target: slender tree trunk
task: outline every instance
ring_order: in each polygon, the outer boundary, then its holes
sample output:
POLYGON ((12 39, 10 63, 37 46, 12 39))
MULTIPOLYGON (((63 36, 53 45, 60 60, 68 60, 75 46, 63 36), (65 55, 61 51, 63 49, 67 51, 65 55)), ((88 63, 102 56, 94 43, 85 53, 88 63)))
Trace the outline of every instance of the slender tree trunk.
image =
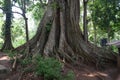
POLYGON ((25 15, 24 20, 25 18, 25 22, 26 34, 26 42, 30 41, 29 40, 29 36, 28 23, 28 19, 25 15))
MULTIPOLYGON (((96 29, 97 31, 95 23, 93 20, 93 24, 94 34, 94 44, 97 45, 97 34, 96 29)), ((94 0, 92 2, 94 5, 94 0)), ((94 12, 94 14, 95 14, 95 13, 94 12)))
POLYGON ((97 45, 97 36, 96 29, 97 31, 95 24, 93 24, 94 34, 94 44, 97 45))
POLYGON ((84 39, 87 43, 88 39, 88 34, 87 21, 87 6, 88 0, 83 0, 83 6, 84 10, 83 15, 83 25, 84 35, 84 39))
POLYGON ((13 47, 11 39, 11 22, 12 16, 12 12, 11 8, 12 10, 11 4, 11 0, 4 0, 5 4, 4 2, 4 11, 6 14, 5 27, 4 25, 5 29, 5 30, 4 34, 5 32, 4 42, 3 46, 1 50, 9 50, 13 49, 13 47))
POLYGON ((97 31, 95 24, 93 23, 94 35, 94 51, 96 51, 97 41, 97 36, 96 29, 97 31))
MULTIPOLYGON (((80 6, 79 0, 49 0, 47 9, 41 21, 37 30, 37 32, 35 36, 29 41, 30 45, 30 52, 35 54, 41 54, 45 56, 53 56, 58 58, 63 59, 67 61, 72 63, 76 61, 76 60, 80 60, 84 62, 89 63, 87 62, 97 63, 99 54, 100 56, 101 57, 107 59, 111 61, 115 61, 115 57, 112 52, 108 52, 107 50, 103 52, 103 50, 97 47, 95 52, 94 49, 93 51, 94 47, 92 44, 88 43, 86 43, 83 37, 79 24, 80 6), (56 6, 58 7, 53 8, 51 5, 55 3, 57 3, 56 6), (49 24, 50 31, 47 30, 49 24)), ((17 50, 21 50, 25 49, 26 45, 27 44, 25 44, 20 47, 17 48, 17 50)))
POLYGON ((108 38, 108 42, 110 42, 110 34, 111 30, 109 26, 108 28, 107 36, 108 38))
POLYGON ((26 53, 27 53, 26 56, 27 58, 29 55, 30 50, 29 43, 29 34, 28 23, 28 19, 26 15, 26 5, 27 5, 25 0, 21 0, 22 2, 22 8, 21 6, 22 13, 25 23, 25 27, 26 37, 26 41, 27 45, 26 48, 27 46, 26 53))
POLYGON ((25 25, 26 35, 26 42, 30 41, 29 40, 29 36, 28 23, 28 18, 26 16, 26 1, 24 0, 25 1, 22 0, 22 4, 23 4, 22 8, 23 16, 25 21, 25 25))

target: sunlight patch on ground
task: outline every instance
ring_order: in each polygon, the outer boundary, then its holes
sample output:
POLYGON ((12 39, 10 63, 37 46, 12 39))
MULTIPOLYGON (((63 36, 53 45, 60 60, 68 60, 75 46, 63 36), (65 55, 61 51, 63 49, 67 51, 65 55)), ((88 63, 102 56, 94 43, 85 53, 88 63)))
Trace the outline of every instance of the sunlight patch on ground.
POLYGON ((3 60, 8 60, 9 62, 10 58, 7 56, 2 56, 4 57, 0 57, 0 61, 3 60))
POLYGON ((96 73, 99 74, 99 75, 107 77, 108 75, 109 74, 98 72, 96 73))
POLYGON ((109 75, 107 74, 99 72, 97 72, 95 73, 83 74, 83 76, 89 77, 93 77, 100 76, 107 77, 109 75))

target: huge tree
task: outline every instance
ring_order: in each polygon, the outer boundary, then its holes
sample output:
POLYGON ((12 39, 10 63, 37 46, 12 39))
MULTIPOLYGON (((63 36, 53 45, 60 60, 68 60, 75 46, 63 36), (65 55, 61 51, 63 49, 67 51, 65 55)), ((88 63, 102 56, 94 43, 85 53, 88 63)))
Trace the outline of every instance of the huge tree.
MULTIPOLYGON (((108 61, 116 61, 115 58, 116 58, 112 52, 105 50, 101 49, 97 47, 95 51, 94 48, 92 44, 88 42, 88 43, 84 41, 84 36, 81 31, 79 24, 80 6, 79 0, 49 0, 48 4, 47 9, 40 23, 35 36, 30 40, 29 41, 30 44, 29 45, 31 51, 30 52, 34 54, 36 53, 41 54, 45 56, 54 56, 61 59, 65 59, 63 60, 74 62, 79 59, 83 60, 85 62, 90 62, 95 63, 99 62, 98 57, 102 58, 108 61)), ((25 44, 20 47, 16 49, 20 50, 18 49, 23 50, 28 45, 26 44, 25 44)))

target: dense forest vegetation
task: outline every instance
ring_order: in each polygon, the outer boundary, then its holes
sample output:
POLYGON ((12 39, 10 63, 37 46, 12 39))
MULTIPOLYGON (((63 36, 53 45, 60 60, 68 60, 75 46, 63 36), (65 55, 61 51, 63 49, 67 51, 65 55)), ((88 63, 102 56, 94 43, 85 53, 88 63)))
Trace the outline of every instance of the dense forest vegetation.
MULTIPOLYGON (((16 72, 21 74, 18 79, 14 79, 10 78, 10 80, 110 80, 105 78, 95 79, 81 79, 76 77, 76 73, 73 69, 75 65, 78 67, 74 69, 78 69, 81 65, 88 66, 92 66, 96 70, 105 70, 109 67, 113 66, 117 69, 116 65, 118 61, 117 62, 118 56, 118 46, 109 46, 105 44, 117 41, 119 42, 120 38, 120 1, 118 0, 0 0, 0 44, 1 54, 5 54, 10 57, 10 63, 12 72, 16 72), (35 76, 31 78, 29 74, 37 75, 37 79, 35 76), (25 79, 27 75, 28 79, 25 79), (66 68, 68 69, 66 72, 66 68), (69 65, 69 70, 68 68, 69 65)), ((14 74, 8 76, 13 76, 15 73, 11 73, 14 74)), ((115 79, 110 79, 113 80, 115 79)))

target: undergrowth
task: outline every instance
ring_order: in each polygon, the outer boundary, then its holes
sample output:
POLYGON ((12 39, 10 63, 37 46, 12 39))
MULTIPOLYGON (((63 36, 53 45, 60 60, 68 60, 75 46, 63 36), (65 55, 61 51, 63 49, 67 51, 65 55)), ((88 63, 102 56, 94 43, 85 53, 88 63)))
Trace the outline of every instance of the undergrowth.
POLYGON ((74 71, 70 71, 65 75, 63 75, 61 71, 62 69, 62 65, 57 59, 48 57, 49 58, 44 58, 40 56, 37 56, 35 59, 36 66, 35 71, 36 75, 39 76, 44 76, 44 79, 47 80, 75 80, 75 76, 73 72, 74 71))
MULTIPOLYGON (((38 55, 37 56, 33 58, 33 59, 29 57, 24 59, 19 59, 18 61, 21 66, 23 69, 24 71, 24 68, 30 66, 31 64, 35 66, 34 67, 32 71, 33 71, 34 75, 39 76, 45 77, 44 78, 44 80, 75 80, 75 76, 73 71, 67 71, 69 72, 63 75, 62 70, 62 66, 63 64, 58 60, 54 58, 50 57, 45 58, 45 57, 38 55)), ((12 58, 18 54, 15 52, 9 52, 9 54, 8 55, 12 58)), ((27 73, 28 72, 32 70, 27 69, 27 73)))

